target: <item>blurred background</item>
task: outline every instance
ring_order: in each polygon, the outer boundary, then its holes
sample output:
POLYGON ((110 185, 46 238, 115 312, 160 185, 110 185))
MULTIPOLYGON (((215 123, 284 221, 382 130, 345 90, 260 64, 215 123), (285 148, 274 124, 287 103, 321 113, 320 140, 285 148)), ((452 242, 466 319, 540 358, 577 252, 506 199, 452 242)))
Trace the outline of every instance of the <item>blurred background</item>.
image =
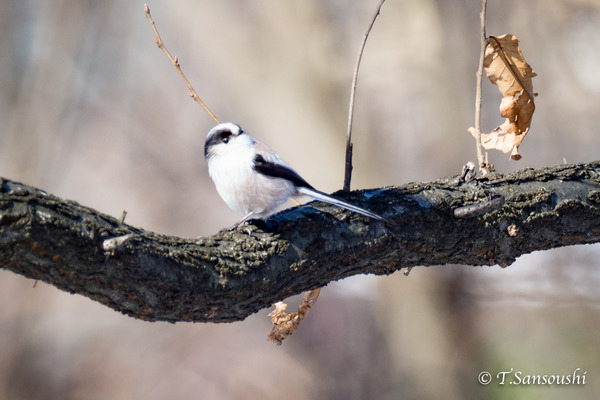
MULTIPOLYGON (((279 348, 265 340, 271 326, 266 309, 241 322, 228 324, 148 323, 123 316, 86 298, 0 270, 0 399, 401 399, 534 399, 591 398, 600 391, 600 273, 600 246, 571 247, 522 256, 510 268, 453 266, 419 268, 385 277, 360 276, 329 284, 301 328, 279 348), (521 371, 525 375, 570 375, 577 370, 587 383, 576 387, 478 384, 479 372, 521 371)), ((0 174, 118 217, 127 209, 127 223, 152 231, 189 238, 213 234, 242 217, 225 207, 208 177, 202 152, 205 136, 214 123, 188 96, 188 90, 156 44, 141 1, 0 0, 0 174)), ((330 192, 342 187, 344 146, 350 85, 358 48, 378 1, 182 0, 148 1, 163 39, 202 98, 222 121, 234 121, 267 143, 317 188, 330 192)), ((475 74, 479 59, 479 0, 388 0, 368 40, 359 76, 354 123, 354 189, 432 180, 457 174, 467 161, 476 161, 474 141, 467 132, 474 119, 475 74)), ((502 173, 569 162, 582 162, 600 159, 600 1, 594 0, 489 1, 487 34, 515 33, 527 60, 537 73, 533 88, 539 95, 531 129, 520 149, 522 161, 510 161, 507 155, 490 151, 490 160, 502 173)), ((498 112, 500 93, 485 79, 482 130, 489 131, 503 122, 498 112)))

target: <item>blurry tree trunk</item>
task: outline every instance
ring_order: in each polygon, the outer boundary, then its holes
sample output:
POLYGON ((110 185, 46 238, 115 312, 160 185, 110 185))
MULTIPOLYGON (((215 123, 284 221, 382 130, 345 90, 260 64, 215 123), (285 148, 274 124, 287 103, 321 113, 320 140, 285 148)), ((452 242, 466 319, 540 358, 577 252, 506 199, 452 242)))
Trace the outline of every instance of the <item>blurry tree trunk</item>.
POLYGON ((537 170, 528 169, 509 175, 492 174, 466 183, 455 177, 426 183, 411 183, 403 186, 337 194, 348 200, 384 215, 399 224, 396 228, 319 202, 284 211, 265 221, 255 221, 234 231, 225 230, 207 238, 185 239, 161 235, 132 227, 84 206, 52 196, 38 189, 3 179, 0 188, 0 261, 3 268, 28 277, 45 281, 61 289, 86 296, 130 316, 147 320, 214 322, 236 321, 289 296, 353 275, 366 273, 384 275, 405 268, 440 264, 509 265, 519 256, 533 251, 600 241, 600 161, 585 164, 565 165, 537 170))

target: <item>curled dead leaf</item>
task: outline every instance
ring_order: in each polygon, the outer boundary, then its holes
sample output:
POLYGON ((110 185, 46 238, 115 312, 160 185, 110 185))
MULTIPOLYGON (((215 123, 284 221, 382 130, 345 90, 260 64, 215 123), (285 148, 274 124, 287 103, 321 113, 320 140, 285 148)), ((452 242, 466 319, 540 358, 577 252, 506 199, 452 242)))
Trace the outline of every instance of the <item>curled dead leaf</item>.
POLYGON ((305 292, 302 302, 298 308, 298 312, 292 313, 286 313, 287 304, 278 301, 275 305, 275 309, 270 313, 268 315, 272 320, 274 326, 268 335, 267 339, 279 345, 288 337, 292 335, 299 326, 315 303, 320 293, 320 289, 321 288, 305 292))
MULTIPOLYGON (((525 60, 520 48, 518 39, 513 34, 506 34, 498 37, 490 36, 490 41, 485 51, 484 68, 488 78, 492 84, 496 85, 503 96, 500 106, 500 115, 506 118, 505 122, 490 133, 481 133, 482 146, 487 150, 492 149, 500 150, 505 153, 511 153, 511 159, 516 160, 521 158, 518 149, 524 137, 528 133, 535 108, 534 98, 537 94, 533 92, 532 78, 537 75, 525 60)), ((470 128, 471 134, 475 135, 474 129, 470 128)))

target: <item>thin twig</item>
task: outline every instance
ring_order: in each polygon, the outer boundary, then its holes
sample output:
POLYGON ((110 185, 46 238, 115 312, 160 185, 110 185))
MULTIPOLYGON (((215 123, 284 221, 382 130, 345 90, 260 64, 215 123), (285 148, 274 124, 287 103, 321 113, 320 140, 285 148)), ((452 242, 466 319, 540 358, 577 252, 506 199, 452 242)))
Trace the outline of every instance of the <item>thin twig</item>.
POLYGON ((177 57, 172 57, 170 53, 167 49, 162 40, 159 34, 154 21, 151 16, 149 7, 145 3, 145 12, 148 19, 154 31, 155 35, 155 42, 158 46, 166 55, 177 70, 179 74, 187 86, 190 92, 190 98, 191 96, 218 125, 220 122, 217 118, 204 103, 199 97, 196 92, 193 88, 183 72, 181 68, 177 57))
POLYGON ((480 15, 481 25, 481 45, 479 67, 476 76, 476 90, 475 113, 475 136, 478 160, 479 166, 479 170, 483 172, 487 171, 487 163, 484 157, 481 139, 481 114, 482 92, 482 78, 484 66, 485 51, 489 41, 486 35, 485 23, 487 0, 482 0, 482 7, 480 15))
POLYGON ((366 42, 373 26, 379 14, 385 0, 381 0, 377 7, 376 11, 372 18, 369 26, 364 36, 360 46, 356 64, 354 71, 350 97, 348 121, 346 148, 345 173, 343 190, 348 191, 350 190, 351 175, 353 167, 352 164, 352 154, 353 146, 351 140, 354 107, 355 93, 357 85, 358 72, 366 42))

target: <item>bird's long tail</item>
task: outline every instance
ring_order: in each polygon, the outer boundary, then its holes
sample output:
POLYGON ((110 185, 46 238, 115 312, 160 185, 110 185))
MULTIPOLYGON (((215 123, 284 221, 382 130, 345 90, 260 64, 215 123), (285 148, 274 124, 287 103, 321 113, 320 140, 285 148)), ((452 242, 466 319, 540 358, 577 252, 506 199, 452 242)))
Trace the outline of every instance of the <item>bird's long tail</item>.
POLYGON ((384 221, 388 223, 393 224, 392 222, 384 217, 362 208, 351 204, 345 201, 330 195, 324 193, 314 189, 305 187, 299 187, 297 191, 316 200, 317 200, 341 207, 350 211, 352 211, 377 220, 384 221))

